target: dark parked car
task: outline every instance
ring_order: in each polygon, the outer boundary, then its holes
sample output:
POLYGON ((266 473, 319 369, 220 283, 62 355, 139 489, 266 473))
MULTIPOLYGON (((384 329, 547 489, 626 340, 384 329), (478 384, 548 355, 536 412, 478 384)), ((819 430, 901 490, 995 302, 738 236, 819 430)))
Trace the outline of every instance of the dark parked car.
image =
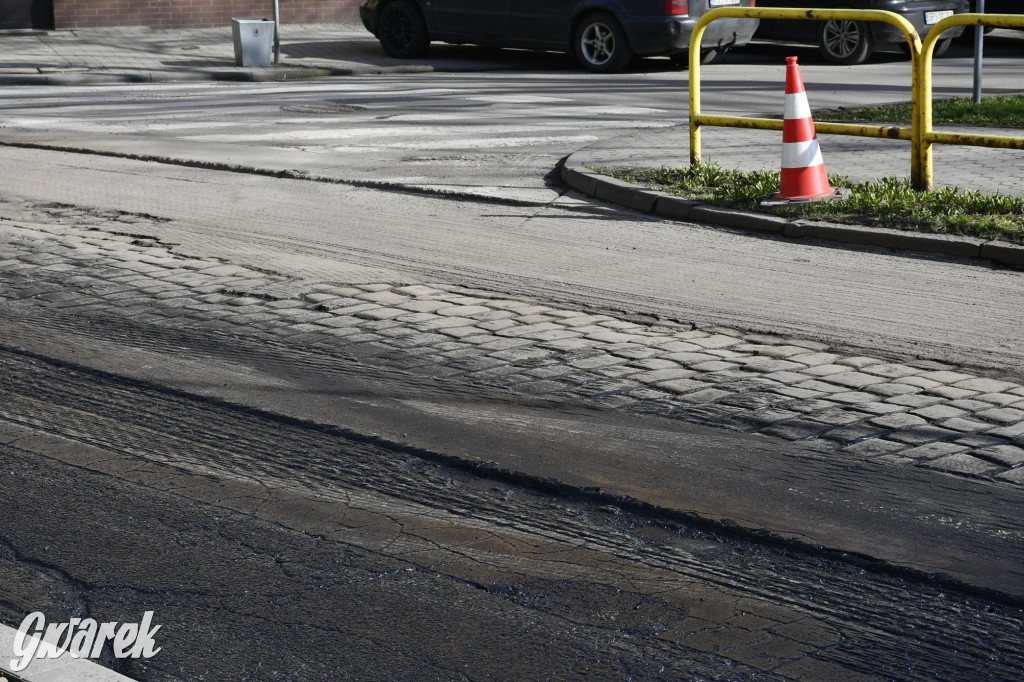
MULTIPOLYGON (((877 22, 837 21, 814 22, 803 20, 762 20, 756 37, 768 39, 815 43, 826 60, 839 64, 860 64, 867 60, 876 48, 906 47, 906 39, 900 31, 890 24, 877 22)), ((788 7, 805 9, 816 8, 824 9, 843 8, 887 10, 901 15, 909 21, 923 38, 931 26, 947 16, 969 10, 968 0, 758 0, 757 7, 788 7)), ((944 38, 936 45, 934 55, 939 56, 947 50, 952 39, 964 32, 961 26, 946 31, 944 38)))
MULTIPOLYGON (((377 37, 388 55, 398 58, 413 58, 423 55, 431 41, 549 50, 559 50, 572 52, 585 69, 600 72, 616 71, 625 67, 633 56, 668 55, 678 63, 684 63, 695 22, 710 8, 754 5, 751 0, 364 0, 359 12, 364 26, 377 37)), ((718 51, 748 43, 757 27, 757 19, 721 19, 709 24, 702 42, 702 55, 707 62, 718 51)))

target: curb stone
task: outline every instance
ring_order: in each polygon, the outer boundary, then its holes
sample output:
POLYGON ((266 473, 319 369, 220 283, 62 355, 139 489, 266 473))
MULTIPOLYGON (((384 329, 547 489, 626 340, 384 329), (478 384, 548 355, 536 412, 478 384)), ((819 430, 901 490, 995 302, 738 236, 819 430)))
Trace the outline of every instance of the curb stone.
POLYGON ((400 73, 420 73, 437 71, 431 66, 403 65, 386 67, 346 68, 291 67, 224 71, 198 71, 194 72, 180 71, 168 73, 148 71, 109 73, 93 72, 84 73, 78 72, 40 74, 0 75, 0 86, 69 86, 180 82, 224 81, 233 82, 268 82, 344 76, 381 75, 400 73))
POLYGON ((790 220, 782 217, 712 205, 699 200, 682 198, 660 191, 643 188, 587 169, 582 158, 586 152, 568 155, 561 164, 561 177, 571 188, 583 194, 646 213, 673 220, 686 220, 794 238, 818 239, 826 241, 991 261, 1004 265, 1024 266, 1024 246, 964 236, 908 232, 892 229, 804 220, 790 220))

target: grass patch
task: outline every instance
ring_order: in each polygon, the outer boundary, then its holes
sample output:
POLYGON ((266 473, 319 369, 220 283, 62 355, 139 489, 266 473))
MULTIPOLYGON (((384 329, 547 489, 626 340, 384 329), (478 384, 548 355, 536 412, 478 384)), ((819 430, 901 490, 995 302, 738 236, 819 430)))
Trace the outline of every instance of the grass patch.
MULTIPOLYGON (((980 104, 976 105, 971 98, 956 98, 945 100, 938 100, 933 103, 933 123, 938 124, 951 124, 1008 127, 1024 127, 1024 95, 1002 95, 983 98, 980 104)), ((880 121, 903 124, 909 124, 911 120, 911 103, 897 103, 884 105, 816 111, 814 115, 815 120, 830 121, 880 121)))
POLYGON ((930 193, 917 192, 903 179, 888 178, 860 184, 842 176, 829 176, 831 186, 850 188, 850 196, 840 200, 792 204, 771 209, 759 209, 759 203, 771 193, 779 191, 780 175, 776 170, 747 172, 723 169, 713 163, 682 168, 620 169, 600 171, 612 177, 681 196, 702 200, 712 204, 781 215, 791 219, 805 218, 923 232, 962 235, 1024 244, 1024 196, 988 195, 975 191, 943 188, 930 193))

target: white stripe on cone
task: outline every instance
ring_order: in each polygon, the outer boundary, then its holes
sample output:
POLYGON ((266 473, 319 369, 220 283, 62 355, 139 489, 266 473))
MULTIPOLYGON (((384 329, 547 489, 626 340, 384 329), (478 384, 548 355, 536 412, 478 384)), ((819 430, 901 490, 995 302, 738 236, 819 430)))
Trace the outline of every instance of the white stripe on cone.
POLYGON ((782 168, 805 168, 824 164, 817 139, 812 140, 801 142, 783 143, 782 156, 782 168))
POLYGON ((811 113, 805 92, 799 92, 801 93, 785 94, 784 119, 803 119, 811 117, 811 113))

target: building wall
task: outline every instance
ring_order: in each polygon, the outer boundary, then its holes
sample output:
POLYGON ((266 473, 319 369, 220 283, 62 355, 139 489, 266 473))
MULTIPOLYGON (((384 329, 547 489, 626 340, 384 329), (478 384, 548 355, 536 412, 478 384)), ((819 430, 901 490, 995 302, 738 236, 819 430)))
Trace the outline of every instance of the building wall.
MULTIPOLYGON (((214 27, 230 25, 230 18, 273 18, 273 0, 54 0, 54 22, 57 29, 122 26, 141 26, 161 29, 214 27)), ((357 22, 360 0, 279 0, 281 24, 357 22)))

